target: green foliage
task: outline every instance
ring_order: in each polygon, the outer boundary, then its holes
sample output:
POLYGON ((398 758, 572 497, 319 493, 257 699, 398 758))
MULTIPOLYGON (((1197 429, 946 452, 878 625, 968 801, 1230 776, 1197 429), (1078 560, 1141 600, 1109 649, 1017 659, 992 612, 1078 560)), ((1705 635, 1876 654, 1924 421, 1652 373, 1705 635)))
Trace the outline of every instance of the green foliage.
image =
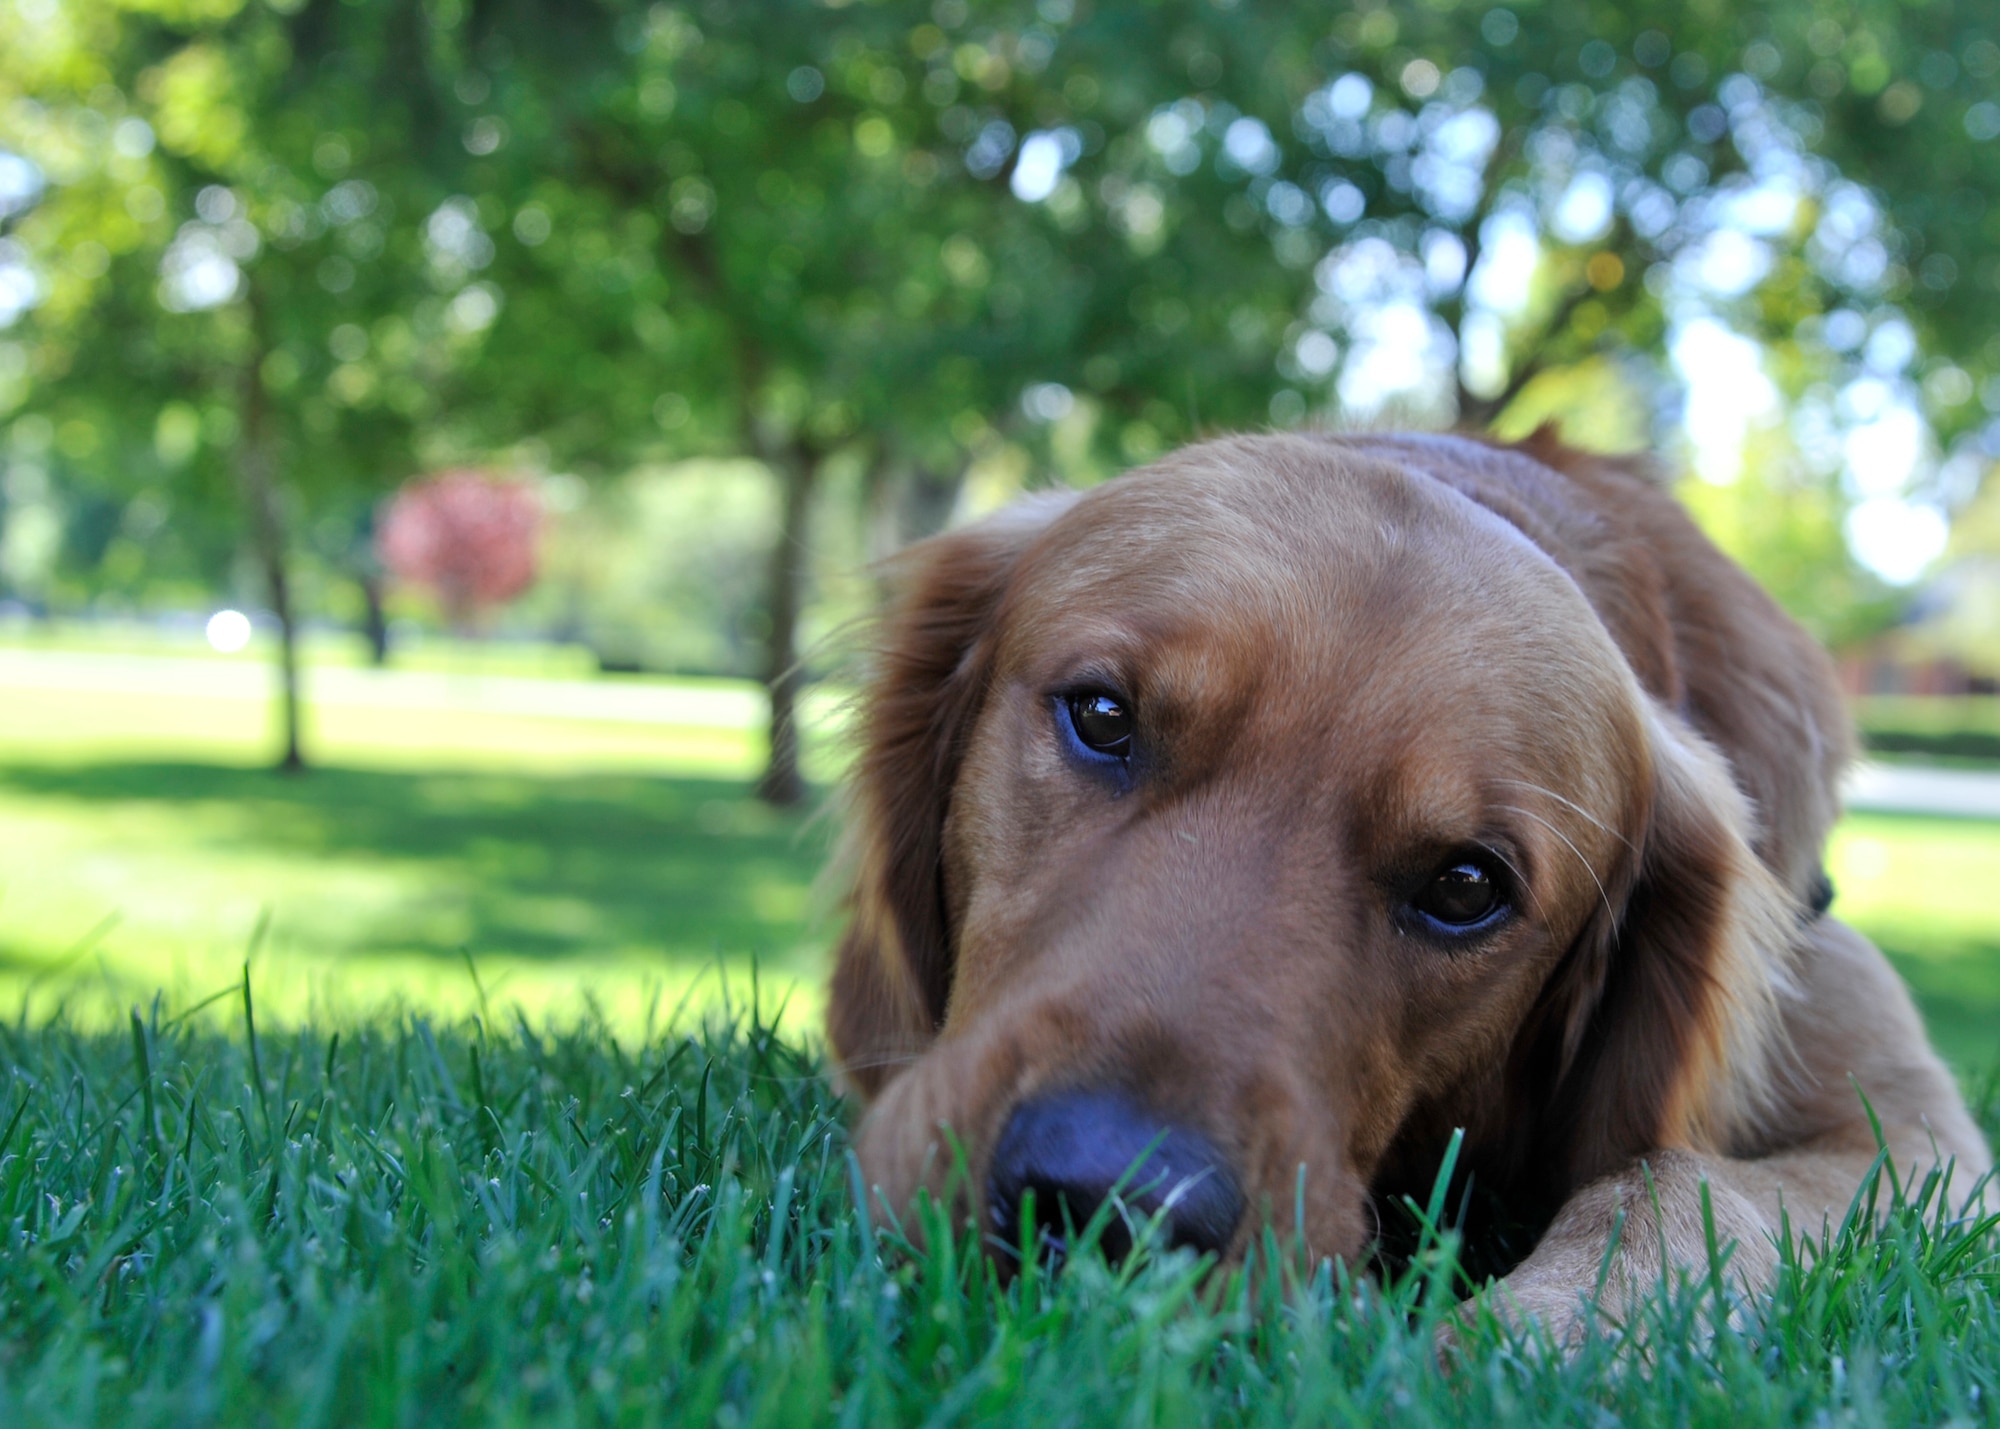
POLYGON ((969 1236, 936 1211, 922 1213, 923 1250, 876 1207, 862 1211, 843 1119, 811 1053, 772 1034, 749 1007, 695 1029, 666 1026, 628 1043, 591 1024, 559 1032, 505 1019, 276 1029, 256 1023, 248 989, 231 988, 199 1015, 134 1010, 127 1025, 95 1035, 57 1022, 6 1028, 0 1182, 9 1251, 0 1262, 0 1409, 11 1424, 642 1423, 1479 1423, 1792 1424, 1822 1415, 1897 1423, 1981 1418, 2000 1385, 1994 1222, 1954 1213, 1968 1187, 1882 1187, 1865 1202, 1883 1221, 1800 1231, 1770 1302, 1744 1305, 1708 1275, 1659 1290, 1641 1315, 1644 1346, 1599 1339, 1568 1361, 1482 1315, 1467 1323, 1448 1365, 1432 1339, 1454 1298, 1451 1236, 1430 1236, 1410 1268, 1377 1282, 1299 1263, 1275 1236, 1255 1249, 1256 1274, 1207 1278, 1186 1254, 1145 1254, 1116 1272, 1085 1251, 1058 1277, 1034 1269, 1003 1286, 969 1236))
MULTIPOLYGON (((386 142, 403 116, 373 108, 333 71, 301 85, 297 65, 314 63, 314 31, 293 32, 274 11, 227 4, 168 7, 156 13, 82 1, 55 7, 46 26, 21 13, 0 18, 15 63, 0 67, 0 92, 10 98, 0 142, 41 166, 49 187, 11 226, 48 290, 24 325, 26 382, 15 399, 54 435, 48 443, 14 429, 16 461, 55 470, 73 501, 103 500, 156 576, 187 572, 219 582, 242 521, 238 476, 248 444, 258 444, 317 517, 355 524, 355 510, 411 468, 414 422, 435 413, 435 385, 453 350, 448 312, 422 279, 420 231, 407 220, 429 211, 432 186, 407 152, 386 142), (364 177, 351 172, 362 155, 372 159, 364 177)), ((360 26, 337 24, 316 35, 362 64, 376 40, 360 26)), ((68 552, 86 570, 113 558, 101 542, 68 552)))
POLYGON ((1735 481, 1721 486, 1695 477, 1680 481, 1675 492, 1710 537, 1727 554, 1756 574, 1761 585, 1823 644, 1837 649, 1865 638, 1892 622, 1903 603, 1898 595, 1848 557, 1840 520, 1843 511, 1807 473, 1766 440, 1754 443, 1752 450, 1765 459, 1751 462, 1735 481))
MULTIPOLYGON (((138 593, 149 580, 222 580, 241 520, 234 476, 247 442, 267 447, 315 547, 357 564, 373 497, 413 468, 469 458, 595 473, 698 454, 761 457, 797 486, 835 457, 862 463, 905 534, 937 523, 968 468, 1008 450, 1086 480, 1210 429, 1389 413, 1474 421, 1527 405, 1657 445, 1673 412, 1669 336, 1708 315, 1764 342, 1771 376, 1810 419, 1770 460, 1805 534, 1745 543, 1792 606, 1840 635, 1878 626, 1888 608, 1835 538, 1848 503, 1837 439, 1884 400, 1921 405, 1951 462, 1922 496, 1958 505, 1979 482, 2000 373, 1995 136, 2000 60, 1979 5, 1655 3, 1251 9, 1184 0, 1139 10, 1061 3, 704 6, 356 3, 132 5, 66 0, 0 13, 0 144, 35 163, 44 186, 0 218, 44 292, 0 351, 0 421, 12 412, 10 486, 36 511, 7 566, 19 593, 44 591, 48 512, 65 520, 65 559, 102 588, 138 593), (1616 383, 1541 384, 1570 370, 1617 373, 1616 383)), ((790 621, 774 617, 770 660, 788 666, 790 621)), ((799 579, 777 562, 766 604, 799 579)))

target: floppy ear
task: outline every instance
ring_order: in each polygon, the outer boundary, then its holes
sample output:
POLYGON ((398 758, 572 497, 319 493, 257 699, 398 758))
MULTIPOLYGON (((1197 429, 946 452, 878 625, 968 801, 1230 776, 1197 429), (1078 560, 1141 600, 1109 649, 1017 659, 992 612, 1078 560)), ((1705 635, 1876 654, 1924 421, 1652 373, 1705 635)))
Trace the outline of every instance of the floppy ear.
POLYGON ((829 1036, 848 1085, 868 1099, 934 1040, 945 1016, 955 965, 943 892, 941 850, 952 787, 990 678, 995 617, 1020 555, 1075 496, 1063 493, 1035 497, 971 527, 918 543, 890 562, 891 600, 879 626, 874 669, 862 699, 844 864, 851 872, 850 925, 840 947, 829 995, 829 1036))
POLYGON ((1649 1152, 1673 1146, 1725 1153, 1757 1123, 1782 1070, 1772 1064, 1787 1053, 1777 998, 1788 986, 1801 909, 1753 850, 1754 816, 1718 751, 1676 718, 1648 700, 1653 774, 1650 811, 1623 886, 1608 889, 1611 908, 1580 936, 1551 986, 1546 1026, 1560 1041, 1551 1129, 1559 1141, 1555 1161, 1573 1188, 1649 1152))

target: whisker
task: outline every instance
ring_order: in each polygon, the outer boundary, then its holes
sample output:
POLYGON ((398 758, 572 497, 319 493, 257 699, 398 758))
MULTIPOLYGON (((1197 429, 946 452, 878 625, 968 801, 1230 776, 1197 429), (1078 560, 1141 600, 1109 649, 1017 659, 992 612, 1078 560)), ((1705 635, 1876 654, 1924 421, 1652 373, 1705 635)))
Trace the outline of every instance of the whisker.
POLYGON ((910 1065, 919 1060, 922 1055, 921 1051, 903 1054, 885 1055, 841 1061, 837 1064, 842 1068, 851 1071, 870 1070, 884 1067, 910 1065))
POLYGON ((1566 846, 1585 868, 1598 890, 1600 898, 1612 927, 1616 927, 1617 919, 1604 886, 1588 860, 1581 853, 1574 843, 1556 825, 1532 811, 1516 806, 1502 806, 1497 807, 1529 817, 1550 830, 1566 846))
POLYGON ((1614 838, 1628 849, 1636 852, 1635 846, 1614 828, 1590 812, 1582 806, 1550 789, 1530 781, 1503 777, 1494 779, 1495 783, 1512 785, 1539 793, 1571 809, 1597 828, 1614 838))
POLYGON ((1488 847, 1485 851, 1504 865, 1514 876, 1517 886, 1524 890, 1532 903, 1538 916, 1546 920, 1546 911, 1533 887, 1520 868, 1499 851, 1488 847))

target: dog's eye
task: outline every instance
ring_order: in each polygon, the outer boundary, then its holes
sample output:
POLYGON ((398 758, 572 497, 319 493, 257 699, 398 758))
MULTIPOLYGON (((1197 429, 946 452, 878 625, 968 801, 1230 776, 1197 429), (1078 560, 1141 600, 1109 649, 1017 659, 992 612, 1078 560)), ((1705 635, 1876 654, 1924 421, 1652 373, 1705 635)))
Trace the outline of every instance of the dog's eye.
POLYGON ((1503 902, 1498 882, 1491 872, 1477 862, 1466 860, 1454 864, 1440 871, 1420 890, 1412 901, 1418 912, 1453 931, 1466 930, 1485 921, 1501 908, 1503 902))
POLYGON ((1071 695, 1066 704, 1078 739, 1087 749, 1100 754, 1122 756, 1129 752, 1133 727, 1133 719, 1128 706, 1117 697, 1101 691, 1071 695))

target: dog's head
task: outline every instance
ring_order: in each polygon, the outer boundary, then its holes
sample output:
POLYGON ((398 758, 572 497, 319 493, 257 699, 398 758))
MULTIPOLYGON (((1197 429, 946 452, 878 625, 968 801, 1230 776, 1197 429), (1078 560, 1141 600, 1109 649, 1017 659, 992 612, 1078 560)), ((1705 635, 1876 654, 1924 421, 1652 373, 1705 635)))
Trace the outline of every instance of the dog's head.
POLYGON ((1208 444, 1076 498, 1045 498, 908 552, 863 712, 855 808, 853 917, 832 984, 830 1034, 848 1084, 871 1102, 857 1136, 865 1174, 895 1202, 944 1179, 953 1137, 966 1149, 978 1214, 1008 1244, 1027 1190, 1049 1227, 1086 1217, 1136 1155, 1150 1152, 1171 1235, 1204 1248, 1233 1251, 1264 1217, 1302 1227, 1316 1252, 1353 1255, 1371 1239, 1370 1193, 1429 1164, 1458 1126, 1494 1176, 1554 1194, 1656 1146, 1724 1144, 1751 1117, 1794 905, 1751 850, 1751 815, 1719 753, 1645 690, 1577 582, 1520 528, 1449 485, 1365 445, 1274 437, 1208 444))

